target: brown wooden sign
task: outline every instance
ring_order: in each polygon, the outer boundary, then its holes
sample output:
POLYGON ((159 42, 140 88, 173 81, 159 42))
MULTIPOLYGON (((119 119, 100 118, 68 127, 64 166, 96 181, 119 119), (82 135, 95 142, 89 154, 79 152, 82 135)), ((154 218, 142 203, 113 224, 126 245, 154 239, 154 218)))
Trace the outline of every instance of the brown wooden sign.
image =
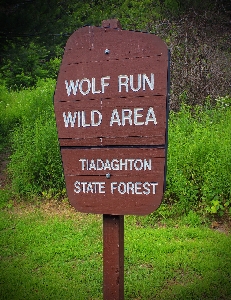
POLYGON ((81 212, 118 215, 131 214, 142 215, 152 213, 162 201, 165 177, 167 140, 168 75, 169 55, 165 43, 158 37, 152 34, 122 30, 115 20, 103 22, 103 27, 86 26, 73 33, 67 42, 57 82, 54 98, 55 113, 68 196, 72 205, 81 212))

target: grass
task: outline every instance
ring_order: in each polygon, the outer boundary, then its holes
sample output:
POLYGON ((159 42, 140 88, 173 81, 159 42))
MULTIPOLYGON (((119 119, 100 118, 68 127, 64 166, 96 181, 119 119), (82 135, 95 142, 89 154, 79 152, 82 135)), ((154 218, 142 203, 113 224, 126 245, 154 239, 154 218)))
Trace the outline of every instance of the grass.
MULTIPOLYGON (((11 300, 30 299, 102 299, 102 216, 77 213, 65 203, 51 201, 41 204, 15 204, 11 201, 11 206, 2 210, 0 220, 1 238, 0 242, 1 268, 0 277, 1 281, 0 290, 0 299, 11 300)), ((125 299, 220 299, 231 299, 231 237, 230 233, 219 232, 203 226, 192 224, 187 226, 182 222, 178 222, 178 226, 156 227, 138 225, 137 218, 132 216, 125 218, 125 299)))

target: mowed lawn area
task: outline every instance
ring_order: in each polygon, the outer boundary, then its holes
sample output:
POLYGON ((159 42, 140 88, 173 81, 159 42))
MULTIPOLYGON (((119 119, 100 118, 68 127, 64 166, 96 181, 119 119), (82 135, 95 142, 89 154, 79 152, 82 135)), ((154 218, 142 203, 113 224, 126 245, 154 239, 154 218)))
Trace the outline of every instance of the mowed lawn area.
MULTIPOLYGON (((11 203, 8 207, 1 210, 0 221, 1 236, 0 243, 1 260, 0 281, 0 300, 30 299, 103 299, 102 286, 103 282, 102 275, 102 216, 78 213, 65 202, 50 201, 42 203, 32 204, 23 203, 19 204, 11 203)), ((125 221, 125 299, 216 299, 231 299, 231 237, 229 228, 224 227, 213 229, 208 226, 194 225, 186 222, 184 218, 166 225, 162 224, 158 226, 142 225, 145 217, 126 216, 125 221)))

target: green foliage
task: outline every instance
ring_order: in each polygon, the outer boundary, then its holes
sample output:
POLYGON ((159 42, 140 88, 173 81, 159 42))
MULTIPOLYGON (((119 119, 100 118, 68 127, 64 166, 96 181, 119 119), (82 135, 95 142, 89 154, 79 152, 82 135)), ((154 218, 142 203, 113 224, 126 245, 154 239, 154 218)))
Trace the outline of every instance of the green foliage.
POLYGON ((202 219, 201 218, 195 211, 191 210, 187 213, 189 214, 184 215, 180 223, 187 226, 193 227, 197 228, 195 227, 200 227, 202 223, 202 219))
POLYGON ((60 153, 57 136, 53 106, 53 93, 54 81, 51 80, 47 81, 40 81, 36 89, 30 90, 24 90, 19 93, 13 92, 9 93, 10 96, 8 105, 6 105, 4 114, 6 118, 9 116, 8 127, 13 126, 13 131, 11 135, 11 144, 12 154, 10 158, 9 172, 12 182, 12 191, 18 195, 30 195, 34 194, 41 195, 43 191, 49 191, 49 195, 63 194, 64 183, 60 153))
POLYGON ((41 111, 45 111, 48 106, 52 107, 52 99, 53 97, 52 92, 56 82, 50 79, 45 81, 43 80, 39 81, 37 85, 38 89, 26 89, 19 91, 21 92, 11 91, 9 92, 4 85, 0 85, 0 130, 1 136, 6 136, 7 138, 14 128, 20 126, 24 120, 30 119, 34 120, 38 116, 41 111))
POLYGON ((63 189, 63 178, 62 167, 60 161, 59 146, 58 144, 56 128, 54 122, 54 115, 50 109, 45 112, 41 112, 39 117, 34 120, 29 120, 24 121, 23 125, 14 130, 12 144, 13 153, 11 156, 11 161, 9 167, 9 172, 12 178, 12 187, 15 192, 22 195, 41 194, 45 190, 52 190, 56 194, 63 189))
POLYGON ((146 0, 141 1, 135 0, 112 0, 72 1, 68 0, 62 1, 52 0, 48 3, 41 0, 25 1, 1 1, 0 18, 0 50, 1 54, 0 67, 1 72, 0 79, 4 80, 7 87, 15 90, 36 85, 38 78, 56 77, 61 58, 60 53, 64 48, 67 38, 77 29, 85 25, 93 25, 100 26, 103 19, 119 18, 123 29, 137 30, 153 32, 163 38, 172 50, 173 87, 172 100, 179 102, 178 96, 186 88, 189 92, 191 101, 196 103, 198 97, 204 99, 208 94, 214 97, 226 91, 230 76, 228 68, 230 64, 230 40, 226 34, 226 26, 220 27, 227 15, 223 12, 229 9, 225 0, 217 2, 193 0, 186 1, 180 0, 160 0, 156 1, 146 0), (218 11, 221 12, 221 16, 214 18, 218 11), (220 25, 211 28, 211 23, 220 25), (212 34, 213 39, 209 38, 212 34))
POLYGON ((11 196, 11 192, 9 190, 5 189, 0 189, 0 209, 2 209, 2 208, 11 206, 10 198, 11 196))
POLYGON ((217 108, 205 109, 198 106, 194 108, 193 114, 189 106, 183 105, 178 113, 171 112, 169 126, 169 142, 168 161, 167 190, 165 196, 167 201, 177 204, 179 211, 188 213, 191 209, 201 210, 205 209, 210 213, 217 213, 222 214, 229 211, 231 195, 231 135, 230 137, 231 128, 230 107, 226 104, 230 102, 230 98, 219 99, 217 108), (219 103, 226 103, 225 107, 219 103))
POLYGON ((12 124, 14 120, 12 120, 12 116, 9 114, 8 116, 6 112, 7 112, 9 104, 8 94, 9 96, 9 94, 5 86, 4 85, 0 85, 0 151, 2 151, 3 145, 4 143, 7 139, 8 133, 10 129, 10 124, 12 124))
POLYGON ((39 79, 52 78, 56 78, 59 69, 61 58, 57 56, 49 58, 49 51, 45 47, 37 43, 31 42, 27 45, 18 45, 12 44, 12 48, 10 50, 10 55, 3 59, 3 65, 1 68, 1 75, 8 89, 17 90, 19 89, 31 87, 36 85, 39 79))

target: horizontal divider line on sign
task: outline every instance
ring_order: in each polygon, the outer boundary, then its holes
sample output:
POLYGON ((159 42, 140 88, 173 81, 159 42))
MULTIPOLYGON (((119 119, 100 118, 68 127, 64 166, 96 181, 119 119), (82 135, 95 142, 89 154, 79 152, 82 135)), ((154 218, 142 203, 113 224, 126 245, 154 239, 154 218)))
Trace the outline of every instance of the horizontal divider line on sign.
MULTIPOLYGON (((112 178, 125 177, 126 179, 129 173, 130 176, 132 172, 132 176, 129 177, 132 178, 139 178, 140 180, 144 180, 147 176, 148 178, 152 172, 145 173, 143 173, 147 171, 137 171, 136 170, 137 174, 134 174, 135 171, 133 170, 121 170, 117 171, 111 170, 98 170, 82 171, 80 170, 76 172, 72 174, 72 173, 65 172, 64 174, 69 177, 76 177, 76 176, 85 178, 86 177, 101 177, 105 178, 105 173, 109 172, 113 172, 113 174, 110 174, 110 181, 108 178, 107 182, 110 182, 112 178), (142 179, 140 179, 140 176, 141 172, 142 174, 142 179), (83 174, 84 171, 87 174, 83 174), (99 172, 96 174, 94 173, 99 172)), ((163 174, 162 173, 162 171, 155 170, 155 175, 163 174)), ((162 158, 164 157, 159 157, 162 158)))
POLYGON ((73 99, 73 95, 71 95, 72 97, 72 99, 64 100, 56 100, 56 102, 63 102, 68 103, 66 102, 71 102, 88 101, 102 101, 124 99, 130 100, 140 98, 144 98, 148 100, 151 99, 149 100, 155 101, 151 98, 154 97, 164 97, 168 96, 165 94, 155 93, 147 96, 142 95, 134 96, 128 97, 130 96, 118 96, 114 97, 96 98, 89 98, 87 97, 79 99, 77 98, 73 99))
MULTIPOLYGON (((86 63, 86 64, 93 63, 98 63, 108 61, 118 61, 131 59, 134 60, 132 59, 149 58, 154 58, 159 57, 159 59, 156 59, 160 61, 161 59, 160 60, 161 55, 156 55, 152 56, 148 55, 148 56, 143 55, 141 56, 132 56, 128 57, 126 56, 118 58, 114 58, 99 60, 95 60, 81 61, 69 63, 65 64, 69 66, 72 65, 76 65, 86 63)), ((161 60, 163 61, 167 60, 165 59, 165 58, 161 60)))
POLYGON ((161 145, 115 145, 97 146, 61 146, 61 149, 94 149, 98 148, 103 149, 103 148, 105 149, 122 148, 138 148, 138 149, 142 148, 165 149, 167 145, 163 144, 161 145))
MULTIPOLYGON (((153 171, 141 170, 142 171, 130 170, 87 170, 81 171, 83 170, 78 170, 73 172, 67 171, 64 172, 64 175, 71 177, 77 176, 82 177, 101 177, 105 178, 106 173, 111 172, 110 175, 110 179, 107 179, 107 182, 110 182, 113 176, 115 178, 121 177, 125 177, 129 182, 128 173, 130 176, 130 178, 134 178, 138 177, 141 181, 143 181, 148 178, 145 177, 153 177, 153 171), (141 179, 140 178, 140 174, 146 176, 141 179)), ((155 175, 158 174, 162 173, 162 171, 156 170, 155 171, 155 175)), ((159 158, 160 159, 164 159, 164 157, 155 157, 155 159, 159 158)), ((161 166, 161 163, 159 163, 159 166, 161 166)))

